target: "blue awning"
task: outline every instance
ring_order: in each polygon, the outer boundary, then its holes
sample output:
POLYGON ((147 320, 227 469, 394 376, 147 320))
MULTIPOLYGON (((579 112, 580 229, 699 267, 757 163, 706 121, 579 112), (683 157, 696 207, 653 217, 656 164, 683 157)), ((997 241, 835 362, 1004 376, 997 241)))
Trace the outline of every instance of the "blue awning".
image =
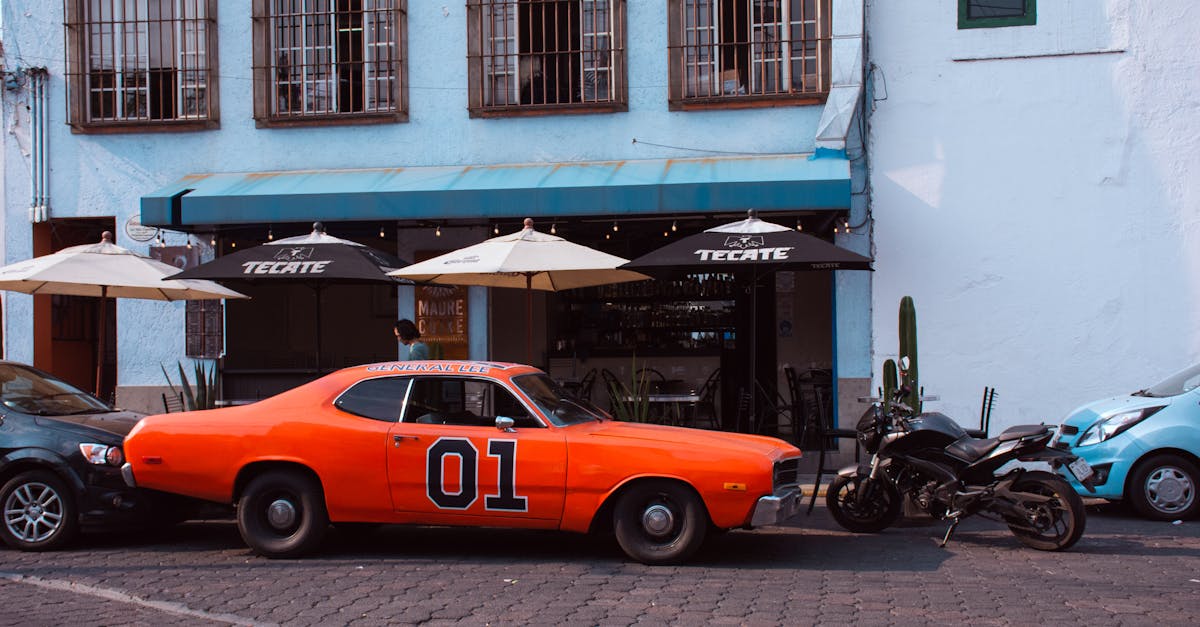
POLYGON ((324 221, 511 218, 604 215, 618 216, 756 210, 844 210, 850 207, 850 163, 845 157, 794 154, 745 157, 391 168, 372 169, 193 174, 141 198, 141 222, 146 225, 186 230, 213 225, 324 221))

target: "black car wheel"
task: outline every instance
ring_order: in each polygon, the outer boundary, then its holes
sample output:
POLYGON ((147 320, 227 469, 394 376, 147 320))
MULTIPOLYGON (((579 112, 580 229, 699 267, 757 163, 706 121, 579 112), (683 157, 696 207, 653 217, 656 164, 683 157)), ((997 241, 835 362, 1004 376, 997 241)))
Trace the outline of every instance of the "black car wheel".
POLYGON ((3 523, 0 527, 0 532, 6 544, 17 549, 29 551, 40 551, 56 549, 71 541, 79 530, 78 512, 74 498, 63 481, 56 475, 48 471, 34 470, 20 473, 7 482, 0 491, 0 505, 3 509, 3 523))
POLYGON ((1200 500, 1197 496, 1197 489, 1200 485, 1200 470, 1187 459, 1175 454, 1159 454, 1140 462, 1132 474, 1127 489, 1127 496, 1135 509, 1145 517, 1158 520, 1174 520, 1191 518, 1200 512, 1200 500))
POLYGON ((668 481, 651 481, 634 485, 621 494, 614 510, 614 528, 618 543, 629 557, 646 564, 669 564, 682 562, 692 555, 703 543, 708 525, 708 517, 701 499, 688 486, 668 481))
POLYGON ((244 541, 258 554, 270 558, 292 558, 311 552, 321 543, 329 524, 322 490, 318 481, 308 474, 290 470, 277 470, 264 473, 251 480, 239 500, 237 514, 239 531, 244 541))

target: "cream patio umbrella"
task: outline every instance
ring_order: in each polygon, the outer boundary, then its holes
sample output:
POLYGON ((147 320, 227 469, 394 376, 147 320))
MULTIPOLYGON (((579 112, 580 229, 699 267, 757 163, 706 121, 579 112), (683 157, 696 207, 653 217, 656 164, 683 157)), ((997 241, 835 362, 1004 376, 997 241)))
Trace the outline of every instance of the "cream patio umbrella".
POLYGON ((615 283, 645 280, 651 278, 635 271, 618 269, 628 260, 534 230, 532 219, 526 218, 523 231, 490 239, 389 273, 389 275, 427 283, 515 288, 524 288, 526 292, 527 318, 527 359, 532 363, 532 290, 555 291, 615 283))
POLYGON ((106 307, 104 301, 108 298, 131 298, 167 301, 248 298, 242 294, 206 280, 174 280, 165 278, 178 272, 179 268, 150 258, 113 244, 111 232, 105 230, 99 243, 71 247, 52 253, 0 267, 0 289, 30 294, 53 294, 97 297, 101 299, 98 340, 96 394, 100 394, 104 347, 106 307))

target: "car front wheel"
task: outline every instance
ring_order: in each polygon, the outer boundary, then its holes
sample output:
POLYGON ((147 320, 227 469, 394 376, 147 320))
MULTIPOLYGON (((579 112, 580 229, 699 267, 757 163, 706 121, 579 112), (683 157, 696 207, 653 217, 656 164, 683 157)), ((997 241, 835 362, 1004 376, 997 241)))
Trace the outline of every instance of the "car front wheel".
POLYGON ((291 470, 276 470, 263 473, 250 481, 238 502, 238 528, 243 539, 257 554, 270 558, 293 558, 312 552, 321 542, 329 524, 321 486, 315 478, 303 472, 291 470))
POLYGON ((708 525, 707 514, 702 501, 692 490, 681 484, 668 481, 651 481, 634 485, 621 494, 614 510, 614 528, 618 543, 629 557, 646 564, 671 564, 683 562, 694 553, 704 541, 708 525))
POLYGON ((0 527, 0 532, 6 544, 19 550, 40 551, 56 549, 71 541, 79 530, 78 513, 74 498, 63 481, 56 475, 47 471, 35 470, 20 473, 7 482, 0 491, 0 503, 3 509, 3 523, 0 527))
POLYGON ((1158 520, 1174 520, 1194 517, 1200 510, 1200 501, 1197 497, 1197 488, 1200 483, 1200 470, 1189 460, 1176 454, 1158 454, 1141 462, 1132 474, 1127 495, 1134 508, 1145 517, 1158 520))

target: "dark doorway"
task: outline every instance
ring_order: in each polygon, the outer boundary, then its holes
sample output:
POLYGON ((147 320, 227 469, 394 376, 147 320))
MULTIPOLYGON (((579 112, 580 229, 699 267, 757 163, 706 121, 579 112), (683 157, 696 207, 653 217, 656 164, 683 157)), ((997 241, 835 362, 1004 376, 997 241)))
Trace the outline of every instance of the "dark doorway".
MULTIPOLYGON (((51 373, 85 390, 96 390, 98 328, 100 317, 100 298, 58 295, 39 295, 34 297, 34 366, 51 373)), ((115 232, 115 220, 111 218, 54 219, 33 225, 33 255, 38 256, 54 253, 67 247, 100 242, 103 231, 115 232)), ((105 353, 102 357, 104 385, 100 390, 101 399, 112 400, 116 384, 117 343, 116 338, 116 304, 109 298, 105 332, 105 353)))

